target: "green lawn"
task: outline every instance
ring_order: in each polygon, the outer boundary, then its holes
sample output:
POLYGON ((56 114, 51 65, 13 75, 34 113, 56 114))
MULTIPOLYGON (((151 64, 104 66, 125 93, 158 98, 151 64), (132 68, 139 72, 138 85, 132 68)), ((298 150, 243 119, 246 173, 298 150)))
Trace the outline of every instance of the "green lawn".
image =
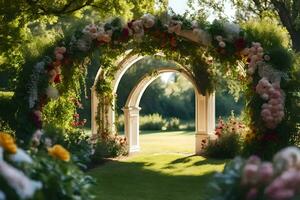
POLYGON ((140 139, 142 151, 138 154, 125 158, 111 161, 90 171, 89 174, 97 179, 97 185, 92 190, 96 195, 98 200, 208 200, 209 191, 207 187, 208 182, 213 172, 222 170, 224 165, 225 160, 214 160, 208 159, 198 156, 193 156, 194 148, 194 134, 185 132, 177 132, 151 133, 147 132, 140 135, 140 139))

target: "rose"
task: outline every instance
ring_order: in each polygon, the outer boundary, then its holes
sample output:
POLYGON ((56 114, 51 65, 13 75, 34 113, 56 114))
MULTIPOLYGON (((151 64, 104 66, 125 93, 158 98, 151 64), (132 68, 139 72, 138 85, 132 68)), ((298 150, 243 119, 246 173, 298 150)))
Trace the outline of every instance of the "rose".
POLYGON ((70 153, 64 148, 60 145, 57 144, 52 147, 48 148, 48 154, 51 155, 51 156, 67 162, 68 161, 70 160, 70 153))
POLYGON ((17 151, 17 145, 16 145, 14 140, 12 136, 9 134, 4 132, 0 132, 0 146, 5 150, 10 153, 15 154, 17 151))

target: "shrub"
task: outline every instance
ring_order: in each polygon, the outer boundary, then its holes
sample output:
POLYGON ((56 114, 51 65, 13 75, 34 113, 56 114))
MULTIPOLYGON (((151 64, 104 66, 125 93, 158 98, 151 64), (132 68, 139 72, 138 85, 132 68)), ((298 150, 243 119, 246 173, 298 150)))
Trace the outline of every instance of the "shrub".
POLYGON ((177 118, 172 118, 168 120, 167 125, 167 130, 179 130, 180 126, 180 120, 177 118))
POLYGON ((126 138, 125 138, 121 136, 110 134, 109 137, 105 138, 97 138, 95 144, 95 152, 92 158, 93 163, 95 163, 102 162, 104 158, 112 158, 128 154, 128 147, 127 143, 126 138))
POLYGON ((79 128, 67 131, 62 129, 58 129, 50 125, 46 125, 44 131, 45 129, 45 131, 42 137, 41 144, 36 145, 36 147, 38 146, 43 148, 43 144, 45 144, 45 140, 50 139, 52 144, 61 144, 67 148, 71 153, 73 162, 77 164, 81 169, 86 169, 89 164, 90 164, 92 155, 94 152, 94 146, 91 141, 89 135, 85 133, 83 129, 79 129, 79 128))
POLYGON ((157 113, 156 113, 154 114, 153 114, 145 116, 141 116, 140 119, 140 129, 143 130, 162 130, 166 125, 166 120, 162 118, 162 116, 157 113))
POLYGON ((214 138, 209 138, 208 141, 202 141, 203 143, 203 151, 204 155, 209 157, 216 158, 232 158, 236 156, 240 153, 241 149, 241 135, 244 131, 245 127, 232 113, 232 115, 227 121, 223 121, 222 118, 219 118, 219 121, 215 131, 215 135, 216 139, 214 138))
POLYGON ((79 199, 84 200, 88 200, 93 199, 93 195, 90 193, 89 188, 94 182, 93 178, 86 175, 75 165, 72 162, 68 163, 60 160, 54 159, 46 155, 40 154, 33 156, 33 158, 35 161, 33 167, 27 172, 33 179, 39 180, 43 183, 43 187, 40 196, 44 199, 64 199, 75 200, 79 199))
POLYGON ((73 161, 82 169, 86 169, 86 166, 90 164, 91 163, 91 159, 94 152, 94 146, 91 142, 90 140, 90 136, 85 133, 82 129, 78 129, 76 130, 71 132, 65 135, 64 146, 71 152, 73 161))

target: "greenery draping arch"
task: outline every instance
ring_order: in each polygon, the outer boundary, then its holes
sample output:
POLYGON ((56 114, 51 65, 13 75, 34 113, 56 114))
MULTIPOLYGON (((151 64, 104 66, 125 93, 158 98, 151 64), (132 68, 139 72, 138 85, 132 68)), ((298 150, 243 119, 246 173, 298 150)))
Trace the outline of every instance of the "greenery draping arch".
POLYGON ((105 76, 97 82, 97 92, 100 98, 100 104, 110 103, 113 97, 111 83, 114 73, 118 70, 114 63, 117 57, 123 54, 126 50, 131 49, 133 54, 153 55, 159 53, 163 53, 167 59, 173 60, 179 63, 192 74, 196 81, 199 91, 204 95, 212 92, 217 89, 218 84, 224 84, 219 80, 225 80, 230 89, 236 88, 236 92, 244 90, 247 103, 246 107, 250 130, 247 139, 247 144, 251 145, 250 151, 255 152, 260 151, 262 143, 267 145, 263 148, 275 150, 287 145, 291 140, 292 126, 288 123, 291 113, 289 105, 288 81, 289 71, 292 65, 291 53, 280 42, 278 38, 272 38, 272 32, 260 35, 249 26, 242 29, 239 25, 223 21, 215 21, 211 23, 196 21, 192 21, 181 16, 154 16, 150 14, 146 14, 139 19, 135 19, 125 24, 119 17, 104 23, 94 23, 78 29, 70 36, 57 43, 56 47, 50 47, 48 52, 44 52, 46 56, 27 63, 20 78, 16 94, 18 127, 17 135, 27 144, 35 131, 43 128, 43 121, 55 121, 68 126, 71 122, 77 99, 86 74, 86 68, 91 62, 96 62, 105 72, 105 76), (54 117, 47 112, 50 108, 54 117), (75 101, 74 105, 70 105, 69 101, 75 101), (49 107, 43 113, 44 106, 49 107))

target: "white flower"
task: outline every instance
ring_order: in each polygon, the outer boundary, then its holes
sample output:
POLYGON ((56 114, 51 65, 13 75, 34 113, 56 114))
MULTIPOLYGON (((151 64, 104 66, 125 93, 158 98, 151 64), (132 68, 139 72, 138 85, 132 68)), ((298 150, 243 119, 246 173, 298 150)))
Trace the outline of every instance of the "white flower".
POLYGON ((44 142, 46 147, 51 147, 52 145, 52 140, 49 138, 45 138, 45 141, 44 142))
POLYGON ((0 173, 10 186, 14 189, 21 199, 23 199, 32 198, 35 193, 35 191, 41 188, 42 188, 42 183, 40 182, 29 179, 22 171, 20 171, 12 166, 1 160, 0 165, 0 173))
POLYGON ((280 151, 275 155, 273 160, 274 162, 275 169, 279 172, 291 168, 295 168, 300 169, 300 150, 296 147, 288 147, 280 151))
POLYGON ((178 20, 171 20, 168 26, 168 32, 170 33, 174 33, 179 34, 181 30, 182 26, 182 22, 178 20))
POLYGON ((6 200, 6 197, 4 193, 0 190, 0 200, 6 200))
POLYGON ((14 154, 12 154, 9 156, 10 160, 14 161, 15 162, 20 163, 18 162, 32 163, 32 158, 22 149, 18 148, 16 153, 14 154))
POLYGON ((49 98, 53 99, 57 99, 59 97, 59 93, 57 89, 51 86, 48 86, 47 90, 46 88, 46 94, 49 98))
POLYGON ((143 21, 141 20, 136 20, 132 22, 132 28, 134 31, 134 33, 140 33, 144 32, 143 25, 143 21))
POLYGON ((240 26, 236 24, 227 22, 226 21, 223 25, 225 33, 230 37, 235 37, 239 35, 240 31, 240 26))
POLYGON ((145 28, 150 28, 154 26, 155 22, 155 17, 153 15, 149 14, 144 14, 146 15, 143 15, 141 19, 143 22, 145 28))
POLYGON ((40 143, 41 136, 44 134, 42 130, 38 129, 38 131, 37 129, 33 135, 32 140, 32 141, 34 144, 34 145, 38 146, 40 143))

